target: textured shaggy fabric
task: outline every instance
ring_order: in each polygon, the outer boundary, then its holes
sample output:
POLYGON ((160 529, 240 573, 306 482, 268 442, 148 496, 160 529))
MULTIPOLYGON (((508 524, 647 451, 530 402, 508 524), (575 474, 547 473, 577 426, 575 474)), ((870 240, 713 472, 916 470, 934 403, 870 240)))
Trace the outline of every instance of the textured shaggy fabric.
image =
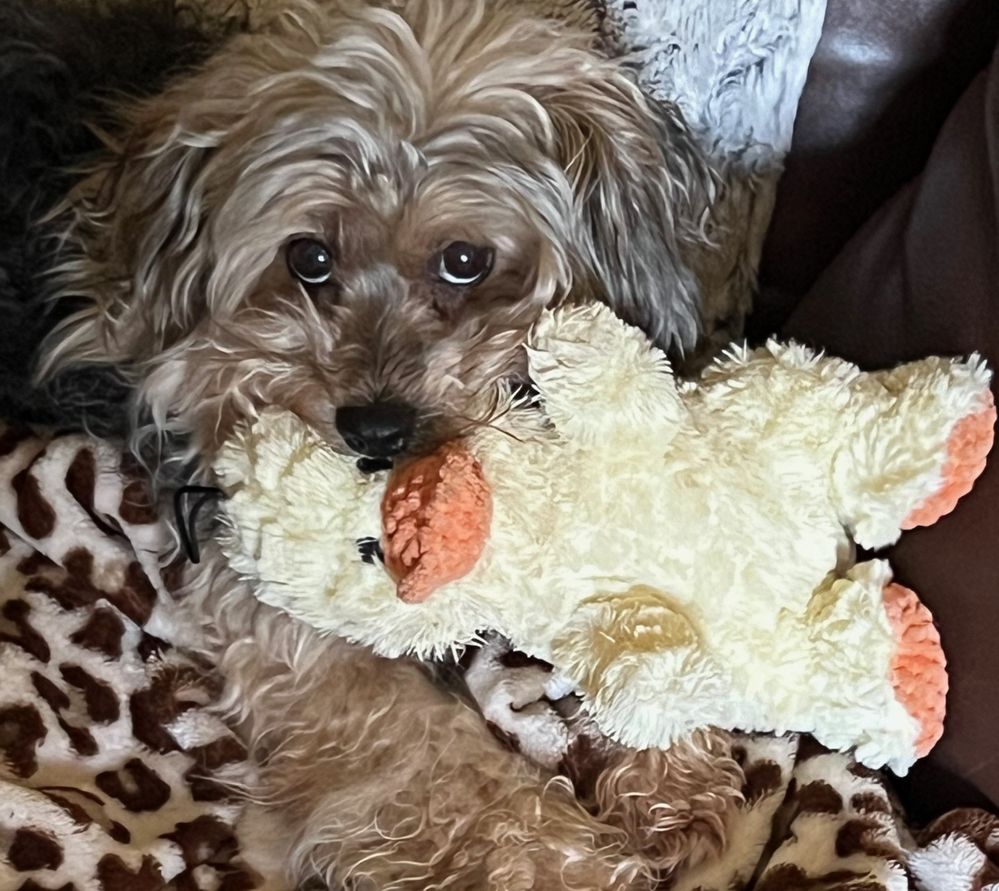
MULTIPOLYGON (((290 891, 246 863, 256 853, 257 837, 239 822, 239 806, 226 795, 226 786, 248 776, 241 746, 208 711, 214 694, 211 675, 182 655, 184 636, 171 608, 170 566, 161 572, 154 557, 169 539, 149 505, 134 469, 109 445, 80 436, 48 437, 0 425, 0 716, 0 891, 247 891, 266 888, 290 891)), ((745 774, 744 805, 730 817, 726 850, 677 874, 673 889, 784 891, 816 889, 979 891, 999 879, 999 819, 979 811, 955 811, 922 830, 906 826, 877 774, 797 736, 739 738, 734 752, 745 774)), ((585 726, 562 754, 562 768, 571 775, 598 770, 602 740, 586 737, 585 726)), ((498 671, 491 675, 509 696, 510 672, 498 671)), ((509 744, 529 752, 537 741, 508 738, 509 744)), ((499 686, 490 691, 487 670, 481 699, 500 694, 499 686)), ((531 660, 521 660, 527 678, 531 660)))

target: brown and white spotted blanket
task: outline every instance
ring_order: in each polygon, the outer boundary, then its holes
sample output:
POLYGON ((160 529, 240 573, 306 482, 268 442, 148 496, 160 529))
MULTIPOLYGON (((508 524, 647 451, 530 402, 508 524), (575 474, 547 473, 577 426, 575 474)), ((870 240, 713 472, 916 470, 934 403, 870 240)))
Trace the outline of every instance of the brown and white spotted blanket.
MULTIPOLYGON (((240 808, 224 784, 248 776, 242 746, 210 710, 215 692, 211 670, 184 653, 185 634, 171 592, 177 566, 160 566, 160 555, 172 552, 172 537, 151 506, 139 471, 112 446, 83 436, 46 436, 0 424, 0 891, 234 891, 281 887, 247 865, 241 843, 240 808)), ((722 855, 676 876, 670 887, 687 891, 828 889, 958 891, 999 888, 999 819, 978 811, 953 812, 922 831, 905 826, 878 777, 842 756, 813 750, 794 737, 757 737, 744 739, 738 751, 746 774, 745 805, 728 832, 732 842, 722 855)))
POLYGON ((207 708, 214 696, 211 673, 184 654, 170 596, 170 571, 161 571, 157 556, 169 551, 170 538, 152 510, 138 473, 111 446, 80 436, 48 437, 0 425, 0 889, 83 891, 151 891, 170 887, 187 891, 242 891, 260 886, 258 877, 242 865, 234 825, 240 809, 216 780, 238 777, 245 758, 239 742, 207 708))
POLYGON ((907 826, 878 774, 837 753, 831 753, 797 737, 754 736, 735 747, 745 771, 745 804, 729 831, 731 844, 719 859, 688 870, 670 887, 687 891, 724 891, 741 888, 756 891, 899 891, 978 891, 999 886, 999 819, 984 812, 969 809, 950 813, 922 831, 907 826))

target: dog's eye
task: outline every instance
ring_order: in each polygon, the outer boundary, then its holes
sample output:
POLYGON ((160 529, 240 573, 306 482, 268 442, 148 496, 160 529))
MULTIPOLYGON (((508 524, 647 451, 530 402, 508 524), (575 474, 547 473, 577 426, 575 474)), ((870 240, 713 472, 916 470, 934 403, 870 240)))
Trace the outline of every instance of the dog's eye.
POLYGON ((288 246, 286 255, 288 268, 293 275, 306 285, 320 285, 329 281, 333 271, 333 256, 329 248, 321 242, 313 239, 301 238, 291 242, 288 246))
POLYGON ((439 256, 437 274, 441 280, 449 284, 459 286, 469 286, 477 284, 486 278, 492 269, 494 254, 492 248, 478 247, 466 242, 454 242, 444 249, 439 256))

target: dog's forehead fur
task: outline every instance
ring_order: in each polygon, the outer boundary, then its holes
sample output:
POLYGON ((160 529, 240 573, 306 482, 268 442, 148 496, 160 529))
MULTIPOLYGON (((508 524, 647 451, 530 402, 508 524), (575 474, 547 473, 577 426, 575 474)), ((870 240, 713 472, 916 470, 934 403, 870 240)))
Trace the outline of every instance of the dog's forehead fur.
POLYGON ((209 128, 197 119, 202 113, 215 118, 201 177, 210 227, 221 256, 209 287, 209 300, 218 307, 241 299, 227 271, 234 269, 248 279, 264 265, 281 238, 304 232, 329 232, 341 240, 356 241, 369 257, 416 233, 424 250, 457 238, 487 242, 498 237, 514 248, 521 232, 537 231, 552 245, 566 245, 574 239, 573 190, 558 160, 556 121, 537 97, 538 89, 569 89, 569 71, 603 64, 588 48, 589 35, 572 35, 541 19, 485 11, 483 3, 465 3, 455 21, 439 18, 440 4, 413 0, 394 12, 359 5, 335 17, 310 7, 278 20, 282 52, 253 40, 236 46, 200 78, 205 101, 199 104, 184 84, 184 108, 177 123, 201 146, 209 128), (225 107, 210 97, 226 90, 227 77, 231 84, 225 107), (249 75, 231 71, 239 65, 250 69, 249 75))

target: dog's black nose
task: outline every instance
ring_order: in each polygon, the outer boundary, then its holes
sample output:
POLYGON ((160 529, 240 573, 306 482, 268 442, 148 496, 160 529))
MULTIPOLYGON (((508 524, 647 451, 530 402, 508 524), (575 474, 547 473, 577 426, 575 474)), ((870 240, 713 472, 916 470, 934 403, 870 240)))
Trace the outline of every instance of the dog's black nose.
POLYGON ((409 444, 414 430, 416 415, 415 410, 406 405, 385 402, 359 406, 347 406, 339 408, 336 412, 335 422, 337 430, 349 448, 361 455, 371 458, 391 458, 405 451, 409 444))

